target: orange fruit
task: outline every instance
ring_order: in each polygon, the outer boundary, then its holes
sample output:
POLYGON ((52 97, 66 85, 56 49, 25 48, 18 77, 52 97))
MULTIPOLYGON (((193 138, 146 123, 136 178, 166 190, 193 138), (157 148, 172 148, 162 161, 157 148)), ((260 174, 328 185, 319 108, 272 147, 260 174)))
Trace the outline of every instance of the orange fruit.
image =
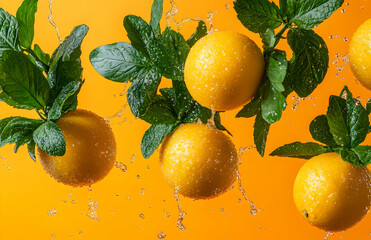
POLYGON ((356 79, 363 85, 371 91, 371 18, 362 24, 356 31, 353 35, 350 45, 349 54, 349 59, 352 71, 356 79))
POLYGON ((326 153, 312 158, 305 163, 298 172, 294 185, 293 194, 294 192, 294 201, 298 210, 311 224, 327 231, 343 231, 359 222, 366 214, 370 210, 371 192, 370 171, 365 167, 358 167, 342 160, 341 156, 336 153, 326 153))
POLYGON ((116 155, 116 144, 113 132, 109 124, 101 117, 92 112, 84 110, 75 110, 69 112, 60 118, 57 123, 63 133, 66 143, 66 153, 62 156, 52 156, 45 153, 39 147, 37 150, 38 158, 47 173, 59 182, 76 187, 90 185, 104 178, 114 166, 116 155))
POLYGON ((193 98, 203 106, 216 111, 226 111, 241 107, 250 101, 256 94, 263 77, 265 69, 265 62, 261 51, 255 43, 251 39, 244 35, 234 32, 216 32, 208 35, 199 40, 192 48, 186 60, 184 72, 185 82, 188 89, 193 98))
POLYGON ((237 175, 238 163, 238 156, 234 145, 230 139, 221 131, 203 124, 190 123, 182 125, 172 134, 166 137, 160 149, 160 159, 161 169, 164 177, 170 186, 177 190, 181 194, 188 197, 198 199, 206 199, 215 197, 228 190, 235 180, 237 175))

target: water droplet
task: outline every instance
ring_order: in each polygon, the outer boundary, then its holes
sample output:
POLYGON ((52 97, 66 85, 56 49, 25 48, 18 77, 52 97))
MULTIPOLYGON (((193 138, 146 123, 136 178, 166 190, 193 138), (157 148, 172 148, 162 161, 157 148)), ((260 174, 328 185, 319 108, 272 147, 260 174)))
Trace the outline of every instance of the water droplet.
POLYGON ((51 208, 48 212, 48 215, 56 215, 57 213, 57 211, 54 207, 52 210, 51 208))
POLYGON ((166 234, 163 232, 160 233, 156 236, 160 239, 165 239, 166 238, 166 234))

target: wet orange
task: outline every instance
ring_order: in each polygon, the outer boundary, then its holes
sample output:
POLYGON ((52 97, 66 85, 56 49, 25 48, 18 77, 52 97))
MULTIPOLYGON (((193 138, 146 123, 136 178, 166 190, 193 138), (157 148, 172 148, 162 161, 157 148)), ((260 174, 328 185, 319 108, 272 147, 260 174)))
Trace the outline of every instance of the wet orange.
POLYGON ((293 193, 296 206, 300 213, 312 224, 327 231, 341 231, 345 230, 359 222, 366 214, 369 210, 371 201, 371 179, 369 170, 365 167, 358 167, 342 160, 341 156, 336 153, 326 153, 312 158, 305 163, 299 171, 295 181, 293 193))
POLYGON ((104 178, 110 171, 114 165, 116 157, 116 144, 114 135, 110 126, 103 118, 89 111, 80 110, 70 111, 58 120, 57 124, 62 131, 66 142, 66 153, 62 156, 50 156, 37 147, 38 159, 48 174, 59 182, 76 187, 91 185, 104 178))
POLYGON ((185 82, 189 91, 193 98, 203 106, 216 111, 226 111, 241 107, 251 100, 255 95, 262 80, 265 67, 264 59, 261 51, 255 43, 251 39, 244 35, 234 32, 216 32, 208 35, 199 40, 192 48, 187 58, 184 72, 185 82))
POLYGON ((228 190, 237 177, 238 161, 237 152, 233 143, 223 132, 212 127, 202 124, 192 123, 194 124, 185 124, 179 127, 172 135, 168 136, 161 146, 160 155, 160 161, 162 173, 169 185, 175 189, 181 194, 188 197, 198 199, 206 199, 215 197, 228 190))

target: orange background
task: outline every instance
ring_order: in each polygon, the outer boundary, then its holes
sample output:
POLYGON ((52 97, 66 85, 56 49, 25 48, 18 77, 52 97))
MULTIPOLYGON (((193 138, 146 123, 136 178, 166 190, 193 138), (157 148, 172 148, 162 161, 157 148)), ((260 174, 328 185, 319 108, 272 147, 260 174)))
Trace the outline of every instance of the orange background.
MULTIPOLYGON (((147 161, 140 154, 140 144, 143 133, 150 125, 134 118, 127 107, 121 117, 111 120, 118 144, 117 160, 127 165, 127 171, 123 172, 116 168, 102 181, 92 186, 92 192, 85 188, 73 188, 58 183, 46 174, 39 163, 34 163, 29 157, 24 146, 17 155, 12 152, 13 146, 5 146, 0 151, 0 240, 37 239, 135 239, 157 239, 157 235, 162 232, 167 235, 165 239, 302 239, 323 239, 326 233, 309 225, 294 207, 292 196, 292 186, 297 172, 304 160, 284 158, 260 157, 254 149, 244 153, 240 167, 242 182, 248 196, 262 211, 255 216, 250 215, 250 204, 244 201, 236 183, 234 189, 215 199, 198 201, 181 198, 182 207, 187 214, 184 221, 187 230, 182 231, 176 227, 178 212, 172 189, 164 182, 159 168, 157 152, 147 161), (86 217, 90 200, 98 202, 97 213, 100 221, 86 217), (48 210, 57 209, 56 215, 48 215, 48 210)), ((126 101, 126 96, 120 96, 125 84, 107 81, 93 69, 88 58, 89 54, 95 47, 119 41, 128 41, 122 23, 125 15, 134 14, 149 20, 152 0, 53 0, 54 20, 59 27, 62 38, 69 34, 73 27, 83 23, 89 26, 90 30, 83 44, 82 61, 86 82, 79 96, 79 108, 91 110, 106 118, 121 110, 126 101)), ((297 111, 292 111, 293 93, 288 99, 288 109, 284 112, 282 120, 271 127, 266 153, 269 153, 277 147, 294 141, 311 141, 308 126, 313 118, 326 112, 329 94, 338 94, 346 83, 354 94, 361 97, 363 103, 367 102, 371 92, 355 82, 348 64, 340 75, 336 77, 337 70, 332 62, 347 53, 350 38, 358 26, 371 16, 371 2, 364 0, 348 0, 332 17, 315 29, 327 42, 330 52, 330 67, 326 79, 308 99, 300 101, 297 111)), ((178 21, 187 17, 199 17, 204 20, 210 11, 216 11, 213 20, 214 28, 220 31, 231 30, 246 34, 261 46, 259 36, 247 31, 237 19, 232 0, 178 0, 178 21)), ((47 0, 40 0, 35 25, 35 42, 50 54, 57 47, 58 41, 55 31, 48 22, 48 9, 47 0)), ((235 119, 236 111, 222 114, 222 121, 234 135, 233 140, 237 148, 252 145, 253 119, 235 119)), ((371 213, 361 223, 345 232, 335 234, 329 239, 370 239, 371 213)), ((18 115, 37 118, 34 112, 15 110, 0 102, 0 118, 18 115)), ((3 0, 0 6, 14 15, 22 0, 3 0)), ((182 27, 181 32, 188 37, 196 27, 196 22, 189 22, 182 27)), ((170 3, 166 1, 163 12, 170 10, 170 3)), ((278 47, 288 50, 285 42, 278 47)), ((364 144, 371 144, 370 135, 364 144)))

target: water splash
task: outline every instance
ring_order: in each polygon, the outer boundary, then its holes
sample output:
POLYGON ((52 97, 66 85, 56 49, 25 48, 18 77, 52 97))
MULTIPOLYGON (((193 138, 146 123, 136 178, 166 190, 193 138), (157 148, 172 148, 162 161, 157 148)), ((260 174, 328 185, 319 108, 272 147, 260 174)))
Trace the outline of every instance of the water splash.
POLYGON ((328 240, 329 238, 329 236, 333 236, 335 234, 331 232, 326 232, 326 236, 325 236, 324 240, 328 240))
POLYGON ((187 213, 183 211, 181 207, 180 199, 178 193, 178 187, 175 187, 174 196, 175 200, 176 200, 179 213, 177 224, 177 227, 183 231, 186 230, 186 229, 183 223, 184 217, 186 214, 187 213))
POLYGON ((177 6, 174 0, 172 0, 170 1, 171 5, 171 9, 166 14, 166 22, 168 27, 170 27, 170 20, 177 26, 177 30, 180 31, 181 27, 187 22, 192 21, 202 21, 198 18, 200 17, 192 18, 188 18, 182 19, 179 23, 175 18, 176 14, 177 16, 178 10, 177 6))
POLYGON ((243 187, 242 186, 241 177, 239 172, 237 169, 237 178, 240 192, 242 193, 244 199, 251 205, 250 207, 250 211, 251 215, 255 215, 259 212, 264 210, 262 209, 256 209, 256 207, 254 203, 254 202, 247 198, 246 192, 245 191, 243 187))
POLYGON ((48 20, 53 27, 55 28, 59 42, 61 43, 59 44, 63 43, 62 39, 61 39, 58 27, 54 21, 53 20, 52 2, 54 0, 49 0, 48 5, 49 3, 49 13, 50 11, 49 15, 48 20))
MULTIPOLYGON (((337 70, 337 72, 335 76, 338 77, 341 72, 342 72, 345 67, 349 62, 349 53, 347 53, 343 56, 340 56, 338 53, 335 55, 336 59, 331 63, 336 66, 335 67, 337 70)), ((348 39, 346 38, 344 38, 344 41, 348 41, 348 39)))
POLYGON ((124 163, 120 162, 116 162, 115 161, 114 166, 119 169, 123 172, 126 172, 127 171, 127 167, 124 163))
MULTIPOLYGON (((126 102, 123 107, 122 107, 120 111, 119 111, 113 115, 106 118, 105 119, 109 124, 113 124, 111 122, 112 119, 117 118, 121 118, 128 105, 128 103, 126 102)), ((128 118, 124 118, 120 123, 119 121, 119 125, 120 125, 125 122, 128 121, 128 118)))
MULTIPOLYGON (((297 96, 293 96, 292 98, 293 102, 292 105, 292 109, 293 111, 297 111, 298 110, 298 106, 300 102, 301 101, 310 100, 314 100, 312 101, 316 100, 316 97, 307 97, 305 98, 297 96)), ((313 104, 316 105, 316 103, 313 104)))
POLYGON ((98 202, 94 201, 90 201, 88 204, 89 207, 86 215, 90 218, 100 221, 100 219, 98 217, 97 210, 98 206, 98 202))
POLYGON ((209 31, 207 33, 209 34, 213 32, 214 30, 213 20, 212 22, 215 13, 217 13, 217 11, 213 11, 215 12, 209 12, 206 19, 205 18, 205 22, 209 23, 209 31))
POLYGON ((216 112, 215 110, 211 110, 211 116, 209 120, 208 118, 207 125, 209 128, 216 128, 215 121, 215 116, 216 112))
POLYGON ((238 151, 238 155, 239 159, 241 159, 243 154, 251 149, 256 148, 256 146, 252 145, 250 145, 246 147, 240 147, 238 151))

